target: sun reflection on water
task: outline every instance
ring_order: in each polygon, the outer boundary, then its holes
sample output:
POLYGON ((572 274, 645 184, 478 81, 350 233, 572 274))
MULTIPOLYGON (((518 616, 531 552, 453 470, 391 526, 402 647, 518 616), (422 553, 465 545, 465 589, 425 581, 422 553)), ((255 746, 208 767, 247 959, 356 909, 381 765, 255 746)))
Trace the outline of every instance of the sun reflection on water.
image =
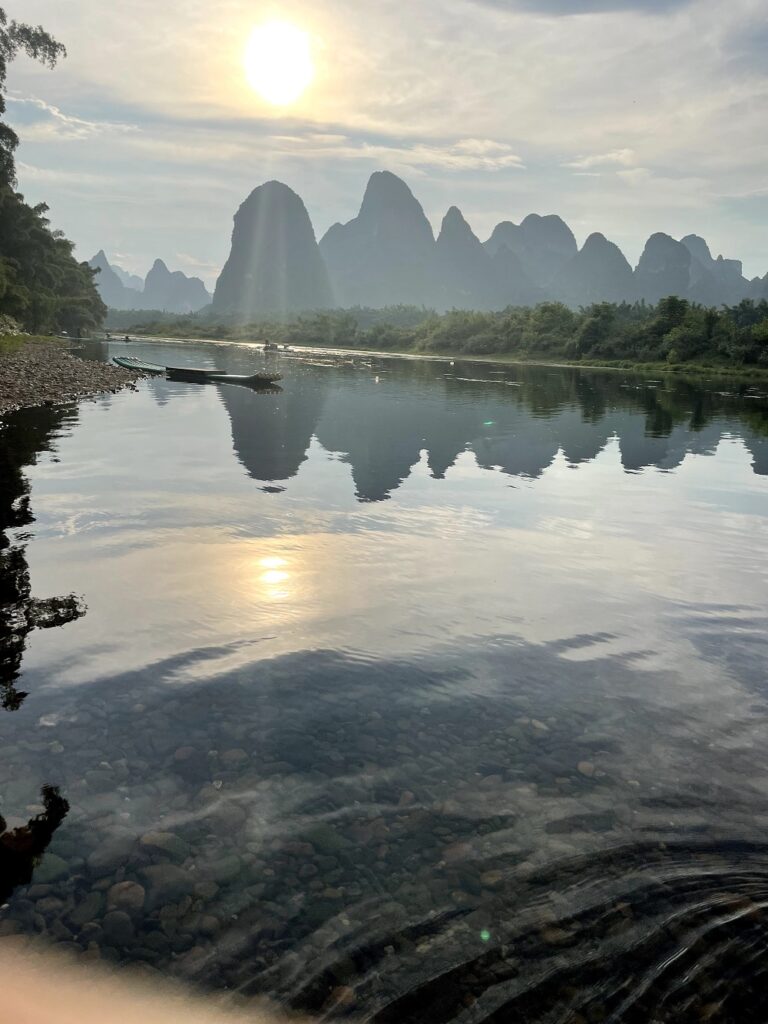
POLYGON ((262 594, 269 600, 286 600, 290 595, 290 591, 283 585, 292 577, 285 567, 289 564, 286 559, 278 556, 268 556, 259 559, 259 567, 264 570, 258 577, 259 582, 262 586, 262 594))

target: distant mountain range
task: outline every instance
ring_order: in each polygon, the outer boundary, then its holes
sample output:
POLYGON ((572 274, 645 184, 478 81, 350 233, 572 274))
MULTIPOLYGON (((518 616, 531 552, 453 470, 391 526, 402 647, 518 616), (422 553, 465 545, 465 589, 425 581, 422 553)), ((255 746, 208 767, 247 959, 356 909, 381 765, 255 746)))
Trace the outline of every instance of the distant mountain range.
POLYGON ((180 271, 171 272, 162 260, 157 259, 144 281, 137 275, 129 274, 117 266, 110 264, 102 249, 89 262, 89 266, 99 271, 95 281, 103 301, 108 307, 120 310, 143 309, 183 314, 197 312, 209 304, 212 298, 199 278, 189 277, 180 271))
POLYGON ((358 215, 345 224, 335 223, 318 243, 306 206, 298 194, 280 181, 268 181, 255 189, 236 212, 230 253, 211 298, 202 281, 170 270, 158 259, 144 281, 110 264, 102 250, 89 263, 100 270, 96 283, 105 303, 113 309, 149 309, 177 313, 199 312, 211 303, 210 313, 245 321, 318 309, 415 305, 442 311, 455 308, 487 311, 557 300, 575 308, 597 302, 645 301, 652 304, 672 294, 709 306, 734 305, 743 299, 768 300, 768 276, 746 280, 740 260, 713 257, 705 239, 693 234, 678 240, 660 232, 650 236, 636 268, 632 267, 617 245, 598 232, 590 235, 580 249, 570 228, 559 216, 530 214, 519 223, 503 220, 482 243, 457 206, 449 208, 436 237, 422 207, 403 179, 383 170, 370 177, 358 215))
POLYGON ((303 200, 286 185, 272 180, 256 188, 236 213, 231 252, 214 292, 212 312, 247 319, 333 307, 373 307, 412 303, 441 311, 452 308, 491 310, 558 300, 574 308, 600 301, 656 301, 672 293, 711 306, 736 303, 745 298, 768 299, 768 276, 746 280, 740 261, 713 257, 705 240, 693 234, 679 240, 660 232, 650 236, 637 267, 633 269, 619 248, 598 232, 590 235, 580 250, 572 231, 559 216, 530 214, 519 224, 503 220, 482 244, 458 208, 449 208, 436 238, 423 209, 405 182, 390 172, 376 172, 370 177, 358 216, 345 224, 335 223, 318 243, 303 200))

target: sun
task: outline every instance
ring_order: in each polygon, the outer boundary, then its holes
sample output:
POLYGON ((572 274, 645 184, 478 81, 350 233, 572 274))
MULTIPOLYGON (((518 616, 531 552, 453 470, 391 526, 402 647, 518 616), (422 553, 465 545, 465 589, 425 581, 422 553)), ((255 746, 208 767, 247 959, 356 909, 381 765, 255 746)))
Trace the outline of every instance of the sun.
POLYGON ((254 28, 247 44, 244 59, 246 76, 251 87, 266 101, 276 106, 286 106, 298 100, 314 79, 315 72, 309 35, 296 25, 285 21, 270 21, 254 28))

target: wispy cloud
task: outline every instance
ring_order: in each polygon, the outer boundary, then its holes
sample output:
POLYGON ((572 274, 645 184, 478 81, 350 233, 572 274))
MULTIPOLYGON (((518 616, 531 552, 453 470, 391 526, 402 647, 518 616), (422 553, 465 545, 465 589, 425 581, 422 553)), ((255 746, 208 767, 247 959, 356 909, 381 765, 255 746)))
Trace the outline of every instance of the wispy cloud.
POLYGON ((24 126, 24 135, 26 140, 83 140, 106 134, 123 134, 139 131, 136 125, 104 121, 93 121, 65 113, 58 107, 36 96, 23 95, 12 91, 8 95, 9 114, 19 124, 24 126))
POLYGON ((563 165, 565 167, 577 170, 584 171, 599 167, 614 166, 631 167, 636 161, 636 154, 631 148, 612 150, 611 152, 580 157, 563 165))
POLYGON ((435 143, 412 143, 407 140, 373 141, 331 134, 310 134, 306 136, 273 136, 274 146, 285 153, 311 155, 326 158, 363 160, 391 168, 407 169, 419 173, 433 168, 448 171, 481 171, 520 170, 524 168, 523 160, 509 145, 488 139, 467 138, 435 143))

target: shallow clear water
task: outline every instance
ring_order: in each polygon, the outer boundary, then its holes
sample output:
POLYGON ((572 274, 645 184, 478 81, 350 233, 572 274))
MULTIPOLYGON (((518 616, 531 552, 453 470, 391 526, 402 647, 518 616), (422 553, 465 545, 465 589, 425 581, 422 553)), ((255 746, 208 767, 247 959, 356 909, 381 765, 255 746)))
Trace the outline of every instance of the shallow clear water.
MULTIPOLYGON (((12 542, 2 553, 3 646, 0 727, 0 903, 0 934, 31 931, 113 963, 141 962, 204 987, 267 994, 315 1015, 393 1021, 764 1021, 768 1016, 764 978, 768 938, 768 642, 768 401, 763 390, 732 382, 646 379, 620 373, 290 354, 267 358, 285 374, 280 393, 145 380, 134 393, 9 416, 0 435, 0 522, 12 542), (78 601, 33 605, 32 600, 72 594, 78 601)), ((132 356, 244 371, 264 358, 241 346, 132 344, 132 356)), ((101 359, 125 348, 116 344, 87 353, 101 359)))

